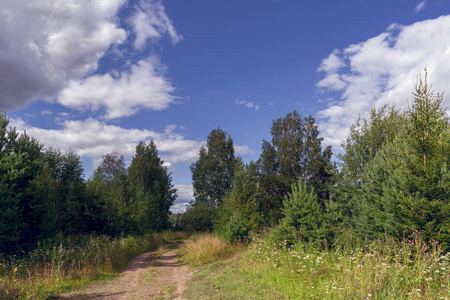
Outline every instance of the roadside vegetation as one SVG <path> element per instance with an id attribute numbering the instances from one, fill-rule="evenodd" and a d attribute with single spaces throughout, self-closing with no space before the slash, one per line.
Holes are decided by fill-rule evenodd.
<path id="1" fill-rule="evenodd" d="M 180 232 L 176 233 L 168 231 L 159 233 L 150 233 L 140 237 L 127 236 L 116 238 L 105 236 L 84 235 L 67 237 L 51 243 L 43 243 L 37 248 L 26 255 L 15 255 L 11 257 L 3 257 L 0 261 L 0 299 L 46 299 L 50 296 L 56 296 L 70 289 L 90 283 L 92 280 L 111 279 L 124 269 L 133 258 L 142 253 L 155 250 L 166 243 L 180 238 L 184 238 L 184 234 Z"/>
<path id="2" fill-rule="evenodd" d="M 283 244 L 273 244 L 266 234 L 252 235 L 252 241 L 244 250 L 243 246 L 233 245 L 213 239 L 209 233 L 203 237 L 197 236 L 192 240 L 188 240 L 187 244 L 196 245 L 184 248 L 185 261 L 194 266 L 201 266 L 190 282 L 186 295 L 191 299 L 351 299 L 450 299 L 450 253 L 445 253 L 435 244 L 429 248 L 417 233 L 412 240 L 403 239 L 399 242 L 389 237 L 371 242 L 360 241 L 349 235 L 345 240 L 338 240 L 332 249 L 324 249 L 319 245 L 300 241 L 290 246 Z M 224 243 L 222 249 L 228 248 L 227 255 L 220 255 L 210 252 L 201 260 L 190 260 L 190 255 L 195 255 L 199 249 L 216 247 L 217 243 Z"/>

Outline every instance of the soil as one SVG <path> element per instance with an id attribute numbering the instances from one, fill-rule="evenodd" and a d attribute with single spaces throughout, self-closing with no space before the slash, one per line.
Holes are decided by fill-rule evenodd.
<path id="1" fill-rule="evenodd" d="M 171 250 L 160 256 L 155 256 L 154 252 L 145 253 L 137 257 L 132 261 L 127 269 L 116 279 L 86 287 L 80 290 L 62 295 L 57 299 L 71 299 L 122 300 L 161 299 L 185 299 L 182 294 L 186 289 L 186 282 L 192 277 L 193 272 L 188 270 L 187 266 L 180 263 L 177 258 L 176 254 L 180 246 L 175 249 Z"/>

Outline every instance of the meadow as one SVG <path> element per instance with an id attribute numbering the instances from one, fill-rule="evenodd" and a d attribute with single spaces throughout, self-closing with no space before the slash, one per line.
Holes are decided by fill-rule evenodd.
<path id="1" fill-rule="evenodd" d="M 5 257 L 0 257 L 0 299 L 48 299 L 52 297 L 57 300 L 57 295 L 70 289 L 88 284 L 95 280 L 110 279 L 116 277 L 120 271 L 124 269 L 134 257 L 144 252 L 155 250 L 162 245 L 170 241 L 183 237 L 184 233 L 165 232 L 148 234 L 140 237 L 128 236 L 113 238 L 106 236 L 83 235 L 67 237 L 41 243 L 35 250 L 30 253 Z"/>
<path id="2" fill-rule="evenodd" d="M 294 299 L 450 299 L 450 253 L 443 254 L 437 244 L 427 246 L 417 233 L 412 240 L 403 239 L 399 241 L 389 237 L 369 243 L 362 241 L 348 239 L 337 241 L 333 249 L 324 249 L 317 245 L 299 242 L 292 246 L 274 244 L 264 235 L 252 235 L 252 241 L 244 251 L 241 245 L 234 256 L 227 255 L 223 256 L 215 255 L 215 262 L 203 265 L 191 281 L 187 294 L 190 298 L 215 299 Z M 206 262 L 213 261 L 212 257 L 203 259 Z M 210 235 L 209 240 L 215 240 Z M 227 244 L 228 248 L 234 246 Z"/>

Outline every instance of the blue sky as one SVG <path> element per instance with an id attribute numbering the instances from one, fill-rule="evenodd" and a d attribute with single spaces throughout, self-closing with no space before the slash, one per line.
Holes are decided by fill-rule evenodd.
<path id="1" fill-rule="evenodd" d="M 171 172 L 180 194 L 173 211 L 181 210 L 192 196 L 190 164 L 197 159 L 199 149 L 212 129 L 220 127 L 232 136 L 238 153 L 247 161 L 258 159 L 262 139 L 270 140 L 271 121 L 295 109 L 302 115 L 314 115 L 325 143 L 338 151 L 340 143 L 346 137 L 348 128 L 360 114 L 364 117 L 371 107 L 389 103 L 405 108 L 417 76 L 426 66 L 435 91 L 445 92 L 450 78 L 450 2 L 445 0 L 336 1 L 332 0 L 301 1 L 297 0 L 189 0 L 158 1 L 154 0 L 18 0 L 14 1 L 0 0 L 0 110 L 8 113 L 11 125 L 34 136 L 46 146 L 74 150 L 82 157 L 88 178 L 105 152 L 120 151 L 130 161 L 137 143 L 153 139 Z"/>

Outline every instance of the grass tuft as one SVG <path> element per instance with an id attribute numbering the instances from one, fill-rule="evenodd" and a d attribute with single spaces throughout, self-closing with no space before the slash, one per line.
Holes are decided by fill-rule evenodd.
<path id="1" fill-rule="evenodd" d="M 191 236 L 187 241 L 181 250 L 182 260 L 192 266 L 197 266 L 210 263 L 216 261 L 220 259 L 225 259 L 229 257 L 241 248 L 239 247 L 223 241 L 217 236 L 209 233 L 203 234 L 196 234 Z"/>

